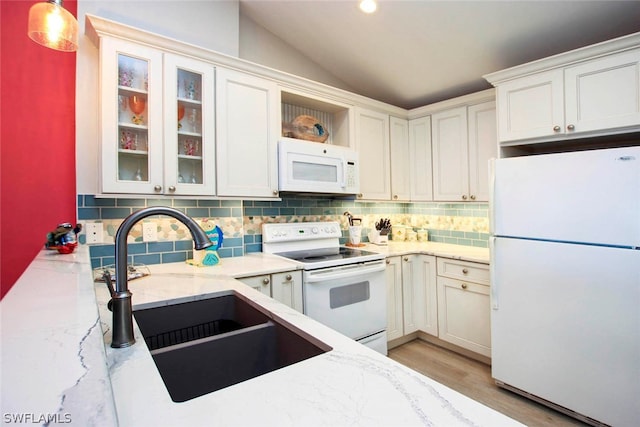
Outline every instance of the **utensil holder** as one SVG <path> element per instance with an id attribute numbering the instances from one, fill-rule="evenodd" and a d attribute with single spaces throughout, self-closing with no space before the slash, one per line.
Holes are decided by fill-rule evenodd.
<path id="1" fill-rule="evenodd" d="M 362 226 L 357 225 L 359 226 L 349 226 L 349 241 L 351 245 L 359 245 L 361 241 L 361 238 Z"/>

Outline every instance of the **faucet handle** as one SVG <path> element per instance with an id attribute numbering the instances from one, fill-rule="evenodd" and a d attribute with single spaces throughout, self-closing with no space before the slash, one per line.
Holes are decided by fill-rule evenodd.
<path id="1" fill-rule="evenodd" d="M 112 298 L 108 301 L 107 308 L 111 311 L 112 311 L 113 301 L 113 297 L 115 293 L 115 291 L 113 287 L 111 274 L 106 268 L 103 273 L 102 278 L 105 282 Z"/>

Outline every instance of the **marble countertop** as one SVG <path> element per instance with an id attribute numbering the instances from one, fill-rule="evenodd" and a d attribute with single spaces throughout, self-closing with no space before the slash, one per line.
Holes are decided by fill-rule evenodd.
<path id="1" fill-rule="evenodd" d="M 368 243 L 361 249 L 369 250 L 385 254 L 387 256 L 392 256 L 416 253 L 443 257 L 473 262 L 478 262 L 488 264 L 490 261 L 490 253 L 488 248 L 484 248 L 435 242 L 397 242 L 389 241 L 387 245 L 379 245 Z"/>
<path id="2" fill-rule="evenodd" d="M 295 264 L 277 264 L 270 255 L 254 254 L 241 258 L 253 265 L 230 259 L 213 269 L 193 267 L 174 269 L 170 264 L 150 266 L 152 275 L 130 282 L 135 308 L 206 298 L 221 292 L 235 291 L 333 348 L 329 352 L 227 388 L 181 403 L 172 402 L 135 323 L 134 330 L 138 343 L 128 349 L 109 348 L 111 317 L 106 308 L 108 293 L 104 284 L 93 284 L 87 249 L 81 247 L 76 254 L 62 255 L 43 250 L 0 303 L 2 326 L 2 401 L 3 423 L 12 423 L 11 417 L 28 417 L 46 421 L 69 422 L 73 425 L 137 426 L 182 425 L 279 425 L 329 426 L 344 425 L 521 425 L 513 420 L 365 347 L 231 278 L 264 264 L 268 270 L 253 271 L 248 275 L 290 270 Z"/>

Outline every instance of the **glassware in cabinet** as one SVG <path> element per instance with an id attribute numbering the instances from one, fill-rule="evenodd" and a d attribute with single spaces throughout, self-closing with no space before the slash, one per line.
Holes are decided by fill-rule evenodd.
<path id="1" fill-rule="evenodd" d="M 215 191 L 215 172 L 213 163 L 214 155 L 214 67 L 210 64 L 174 55 L 165 54 L 165 77 L 168 84 L 165 88 L 165 105 L 173 107 L 168 114 L 174 114 L 178 121 L 165 123 L 165 172 L 168 185 L 175 188 L 175 194 L 204 195 L 213 195 Z"/>
<path id="2" fill-rule="evenodd" d="M 151 194 L 163 191 L 163 166 L 162 59 L 162 51 L 115 38 L 103 37 L 100 43 L 100 88 L 101 100 L 100 104 L 101 140 L 101 192 L 106 193 L 141 194 Z"/>
<path id="3" fill-rule="evenodd" d="M 118 146 L 118 158 L 117 162 L 118 180 L 123 181 L 149 181 L 148 130 L 147 102 L 148 98 L 148 70 L 149 66 L 147 60 L 119 53 L 118 58 L 117 94 L 118 98 L 118 140 L 114 141 Z"/>

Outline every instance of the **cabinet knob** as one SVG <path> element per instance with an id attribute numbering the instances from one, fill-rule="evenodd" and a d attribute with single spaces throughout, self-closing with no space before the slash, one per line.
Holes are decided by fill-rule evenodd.
<path id="1" fill-rule="evenodd" d="M 462 195 L 462 199 L 465 200 L 467 199 L 467 195 Z"/>
<path id="2" fill-rule="evenodd" d="M 573 124 L 569 124 L 567 127 L 567 130 L 571 131 L 575 130 L 575 126 Z"/>
<path id="3" fill-rule="evenodd" d="M 476 196 L 475 195 L 471 195 L 470 198 L 471 200 L 475 200 L 476 198 Z"/>
<path id="4" fill-rule="evenodd" d="M 463 268 L 462 271 L 462 273 L 466 275 L 467 273 L 468 275 L 468 270 L 467 268 Z"/>
<path id="5" fill-rule="evenodd" d="M 468 285 L 466 283 L 462 283 L 461 288 L 463 289 L 467 289 Z"/>
<path id="6" fill-rule="evenodd" d="M 162 191 L 162 187 L 159 185 L 155 185 L 154 187 L 154 191 L 156 192 L 160 192 Z"/>
<path id="7" fill-rule="evenodd" d="M 360 193 L 356 196 L 359 198 L 363 198 L 363 194 L 361 193 Z"/>
<path id="8" fill-rule="evenodd" d="M 292 275 L 289 274 L 285 276 L 285 278 L 287 281 L 291 281 L 292 279 Z"/>
<path id="9" fill-rule="evenodd" d="M 404 257 L 404 261 L 408 261 L 410 259 L 408 257 Z"/>
<path id="10" fill-rule="evenodd" d="M 273 195 L 278 195 L 278 190 L 274 190 L 272 191 Z"/>
<path id="11" fill-rule="evenodd" d="M 398 195 L 394 195 L 393 198 L 395 200 L 399 199 L 398 198 Z"/>
<path id="12" fill-rule="evenodd" d="M 557 125 L 553 127 L 553 131 L 555 132 L 559 132 L 561 129 L 561 127 Z"/>
<path id="13" fill-rule="evenodd" d="M 390 259 L 387 259 L 385 260 L 386 264 L 390 264 L 391 260 L 390 262 Z"/>
<path id="14" fill-rule="evenodd" d="M 268 285 L 270 283 L 270 279 L 268 278 L 264 278 L 262 282 L 263 282 L 263 285 Z"/>
<path id="15" fill-rule="evenodd" d="M 169 186 L 168 188 L 169 192 L 173 192 L 171 193 L 175 192 L 176 188 L 175 186 Z"/>

